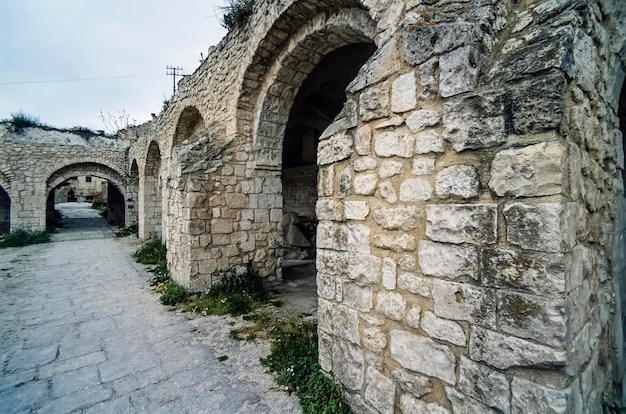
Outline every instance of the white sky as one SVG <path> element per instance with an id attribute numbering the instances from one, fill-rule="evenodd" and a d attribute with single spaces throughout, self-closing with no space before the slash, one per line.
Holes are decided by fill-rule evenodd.
<path id="1" fill-rule="evenodd" d="M 22 112 L 39 118 L 40 122 L 59 127 L 83 126 L 96 130 L 104 130 L 105 126 L 99 117 L 100 111 L 117 115 L 124 111 L 140 123 L 151 119 L 150 113 L 160 113 L 163 100 L 172 95 L 172 77 L 166 75 L 166 66 L 181 66 L 184 74 L 191 74 L 199 66 L 200 52 L 206 56 L 209 47 L 219 42 L 227 32 L 219 25 L 220 7 L 225 5 L 225 0 L 0 0 L 0 119 L 9 118 L 12 113 Z M 65 82 L 33 83 L 15 83 L 140 75 L 141 77 Z"/>

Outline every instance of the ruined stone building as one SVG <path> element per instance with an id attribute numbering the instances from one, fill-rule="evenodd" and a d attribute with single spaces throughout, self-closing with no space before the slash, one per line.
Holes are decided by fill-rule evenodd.
<path id="1" fill-rule="evenodd" d="M 168 264 L 175 279 L 192 291 L 204 291 L 221 271 L 251 262 L 267 280 L 279 279 L 283 247 L 281 221 L 286 212 L 315 225 L 312 253 L 316 257 L 321 366 L 342 384 L 356 413 L 599 413 L 603 404 L 623 397 L 626 270 L 624 175 L 624 132 L 626 128 L 626 1 L 611 0 L 258 0 L 248 22 L 230 32 L 194 73 L 180 81 L 178 93 L 156 119 L 103 146 L 97 156 L 77 156 L 38 170 L 27 167 L 38 153 L 25 143 L 10 148 L 4 143 L 17 138 L 0 128 L 0 217 L 13 228 L 44 226 L 46 194 L 78 168 L 111 181 L 124 197 L 127 223 L 138 222 L 140 237 L 161 236 L 168 246 Z"/>

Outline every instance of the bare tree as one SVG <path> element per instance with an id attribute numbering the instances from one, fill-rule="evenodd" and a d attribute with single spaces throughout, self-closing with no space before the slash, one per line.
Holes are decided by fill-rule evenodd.
<path id="1" fill-rule="evenodd" d="M 112 135 L 116 134 L 119 130 L 136 125 L 137 120 L 134 118 L 124 110 L 120 110 L 117 114 L 112 114 L 108 111 L 105 115 L 101 110 L 99 117 L 103 123 L 107 132 Z"/>

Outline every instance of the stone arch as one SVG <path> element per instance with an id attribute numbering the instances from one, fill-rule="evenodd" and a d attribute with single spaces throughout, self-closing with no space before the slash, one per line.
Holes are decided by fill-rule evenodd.
<path id="1" fill-rule="evenodd" d="M 179 117 L 174 134 L 172 144 L 172 148 L 177 146 L 200 130 L 204 126 L 204 121 L 198 109 L 194 106 L 188 106 L 184 108 Z"/>
<path id="2" fill-rule="evenodd" d="M 157 142 L 153 140 L 149 144 L 144 165 L 144 171 L 139 180 L 139 237 L 143 239 L 155 236 L 162 237 L 162 202 L 161 151 Z"/>
<path id="3" fill-rule="evenodd" d="M 0 234 L 10 232 L 11 226 L 11 200 L 8 187 L 4 187 L 4 182 L 0 184 Z"/>
<path id="4" fill-rule="evenodd" d="M 133 224 L 138 222 L 138 209 L 139 181 L 140 177 L 138 164 L 136 159 L 133 158 L 130 165 L 127 184 L 126 197 L 126 221 L 127 225 Z"/>
<path id="5" fill-rule="evenodd" d="M 58 186 L 72 177 L 90 175 L 105 179 L 111 183 L 123 194 L 126 192 L 125 175 L 114 169 L 106 165 L 90 162 L 78 162 L 80 163 L 68 164 L 51 173 L 46 180 L 46 194 L 48 194 Z"/>
<path id="6" fill-rule="evenodd" d="M 53 167 L 49 167 L 45 177 L 51 177 L 54 173 L 62 170 L 67 167 L 75 165 L 94 165 L 102 166 L 111 171 L 111 176 L 119 178 L 120 183 L 124 182 L 122 177 L 126 177 L 125 171 L 117 165 L 111 165 L 111 163 L 106 160 L 95 157 L 82 157 L 78 158 L 68 158 L 64 159 L 59 163 L 55 163 Z M 119 189 L 123 189 L 123 184 Z"/>

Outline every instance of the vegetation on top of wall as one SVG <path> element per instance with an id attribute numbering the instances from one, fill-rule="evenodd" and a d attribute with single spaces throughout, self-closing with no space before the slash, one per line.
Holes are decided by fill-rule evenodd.
<path id="1" fill-rule="evenodd" d="M 104 136 L 104 131 L 94 131 L 88 128 L 81 126 L 76 126 L 69 128 L 58 128 L 41 122 L 38 117 L 21 112 L 16 113 L 12 113 L 10 118 L 1 120 L 0 123 L 4 123 L 9 125 L 12 131 L 18 134 L 22 134 L 26 128 L 37 128 L 49 131 L 69 132 L 80 136 L 86 139 L 95 136 Z"/>
<path id="2" fill-rule="evenodd" d="M 0 234 L 0 248 L 19 247 L 35 244 L 45 243 L 50 241 L 50 236 L 48 232 L 44 231 L 29 231 L 21 229 L 18 229 L 10 233 Z"/>
<path id="3" fill-rule="evenodd" d="M 242 27 L 247 22 L 253 11 L 254 0 L 228 0 L 228 4 L 220 9 L 224 12 L 224 13 L 220 21 L 220 24 L 229 31 L 237 27 Z"/>

